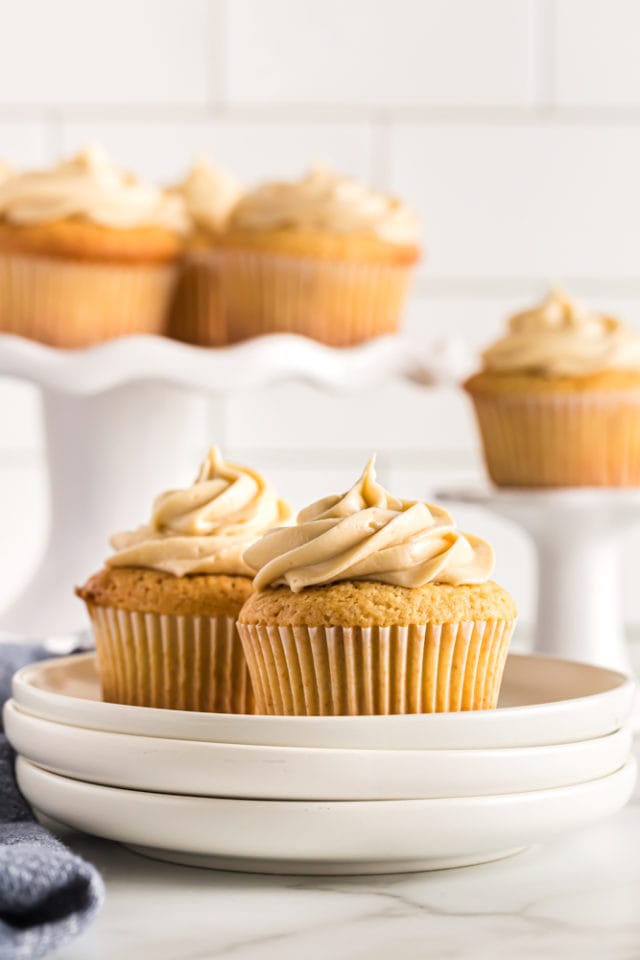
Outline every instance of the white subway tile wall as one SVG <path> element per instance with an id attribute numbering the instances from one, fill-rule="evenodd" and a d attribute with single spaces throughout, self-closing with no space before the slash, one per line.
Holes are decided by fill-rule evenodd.
<path id="1" fill-rule="evenodd" d="M 106 143 L 115 160 L 161 182 L 169 182 L 180 176 L 196 155 L 215 157 L 218 164 L 234 171 L 244 182 L 251 183 L 262 177 L 296 176 L 312 163 L 325 163 L 352 175 L 371 180 L 374 172 L 374 126 L 364 120 L 349 123 L 265 120 L 246 121 L 239 117 L 233 118 L 215 116 L 204 119 L 153 123 L 143 123 L 135 120 L 125 123 L 90 121 L 69 122 L 60 124 L 63 152 L 73 151 L 92 141 Z"/>
<path id="2" fill-rule="evenodd" d="M 431 254 L 422 269 L 423 275 L 444 278 L 593 277 L 616 279 L 637 275 L 640 192 L 634 187 L 640 165 L 640 126 L 560 125 L 546 121 L 539 123 L 394 124 L 390 134 L 390 183 L 394 191 L 401 191 L 425 215 Z"/>
<path id="3" fill-rule="evenodd" d="M 37 121 L 33 122 L 24 122 L 7 120 L 0 123 L 0 155 L 6 163 L 10 157 L 11 164 L 17 168 L 23 165 L 36 165 L 45 163 L 50 153 L 51 141 L 51 131 L 46 124 Z"/>
<path id="4" fill-rule="evenodd" d="M 45 106 L 56 109 L 65 105 L 179 105 L 204 107 L 221 94 L 222 73 L 216 75 L 211 55 L 217 51 L 221 6 L 213 0 L 114 0 L 88 4 L 80 0 L 23 0 L 18 4 L 3 0 L 3 55 L 0 61 L 0 89 L 3 102 L 14 105 Z"/>
<path id="5" fill-rule="evenodd" d="M 400 194 L 416 206 L 424 221 L 426 256 L 407 312 L 406 329 L 423 339 L 459 334 L 477 349 L 497 334 L 508 313 L 540 296 L 549 282 L 563 284 L 595 306 L 617 311 L 640 327 L 640 69 L 637 58 L 640 6 L 635 0 L 329 0 L 114 0 L 88 4 L 80 0 L 1 2 L 4 53 L 0 62 L 0 157 L 19 166 L 44 164 L 90 140 L 100 140 L 117 161 L 165 183 L 177 179 L 193 156 L 201 153 L 234 170 L 248 185 L 263 177 L 295 175 L 314 163 L 326 163 Z M 433 496 L 440 488 L 479 481 L 483 471 L 471 412 L 462 393 L 389 383 L 365 394 L 330 396 L 300 385 L 283 385 L 211 406 L 211 439 L 221 439 L 229 453 L 265 468 L 296 505 L 351 482 L 372 449 L 378 449 L 381 478 L 406 497 Z M 46 483 L 39 399 L 36 389 L 9 379 L 0 381 L 0 606 L 8 602 L 35 564 L 47 528 Z M 531 546 L 517 529 L 469 508 L 457 511 L 462 524 L 494 540 L 499 556 L 496 574 L 517 596 L 524 621 L 531 618 L 536 593 Z M 629 563 L 625 598 L 627 619 L 640 623 L 640 598 Z M 640 538 L 630 534 L 628 550 L 638 550 Z"/>
<path id="6" fill-rule="evenodd" d="M 226 89 L 231 102 L 241 104 L 329 104 L 365 106 L 374 110 L 398 105 L 453 104 L 525 104 L 532 101 L 532 49 L 529 42 L 532 8 L 525 0 L 429 0 L 423 3 L 416 0 L 374 3 L 369 0 L 328 0 L 314 5 L 296 0 L 233 0 L 228 5 L 227 20 L 228 68 Z"/>
<path id="7" fill-rule="evenodd" d="M 640 31 L 640 7 L 635 0 L 558 0 L 556 47 L 557 62 L 556 77 L 558 103 L 571 106 L 583 105 L 592 106 L 637 105 L 640 101 L 640 73 L 638 69 L 637 38 Z"/>

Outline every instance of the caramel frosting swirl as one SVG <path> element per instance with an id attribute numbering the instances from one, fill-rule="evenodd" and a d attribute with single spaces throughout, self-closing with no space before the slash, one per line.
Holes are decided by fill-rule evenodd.
<path id="1" fill-rule="evenodd" d="M 94 145 L 50 170 L 25 172 L 8 178 L 0 184 L 0 215 L 8 222 L 18 225 L 40 224 L 76 217 L 110 228 L 160 227 L 180 233 L 187 229 L 187 221 L 182 198 L 139 181 L 132 175 L 113 167 L 102 149 Z"/>
<path id="2" fill-rule="evenodd" d="M 196 574 L 219 574 L 252 576 L 253 572 L 243 559 L 245 549 L 272 526 L 286 522 L 291 514 L 288 504 L 279 498 L 270 484 L 257 471 L 224 461 L 218 449 L 214 447 L 209 452 L 193 485 L 185 489 L 169 490 L 159 495 L 155 500 L 150 521 L 134 531 L 116 534 L 110 539 L 116 553 L 107 560 L 107 565 L 143 567 L 181 576 Z"/>
<path id="3" fill-rule="evenodd" d="M 214 233 L 220 232 L 224 227 L 231 211 L 238 201 L 243 192 L 240 183 L 227 172 L 215 167 L 203 159 L 198 159 L 195 163 L 182 183 L 171 189 L 183 197 L 187 213 L 195 226 Z"/>
<path id="4" fill-rule="evenodd" d="M 359 479 L 346 494 L 321 499 L 300 512 L 295 525 L 270 530 L 245 552 L 245 560 L 256 572 L 254 586 L 259 589 L 285 584 L 295 593 L 309 586 L 325 585 L 344 580 L 366 580 L 407 587 L 419 587 L 429 583 L 457 585 L 484 582 L 490 577 L 494 563 L 494 551 L 486 541 L 459 531 L 450 515 L 440 507 L 422 502 L 401 500 L 393 496 L 377 483 L 373 457 Z"/>
<path id="5" fill-rule="evenodd" d="M 413 246 L 419 242 L 420 228 L 418 217 L 400 201 L 373 190 L 355 180 L 319 168 L 312 171 L 297 182 L 276 182 L 264 184 L 241 198 L 231 217 L 232 227 L 255 230 L 291 229 L 317 231 L 339 234 L 371 234 L 390 244 Z"/>
<path id="6" fill-rule="evenodd" d="M 585 376 L 607 370 L 640 370 L 640 336 L 613 317 L 594 313 L 575 303 L 561 291 L 552 291 L 540 305 L 510 318 L 507 334 L 483 353 L 484 370 L 499 372 L 529 372 L 551 377 L 574 376 Z"/>

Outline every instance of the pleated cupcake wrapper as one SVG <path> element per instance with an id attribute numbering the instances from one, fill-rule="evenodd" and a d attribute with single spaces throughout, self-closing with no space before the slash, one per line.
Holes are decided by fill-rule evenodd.
<path id="1" fill-rule="evenodd" d="M 296 333 L 336 346 L 353 344 L 378 336 L 395 332 L 400 325 L 412 270 L 409 266 L 394 264 L 371 264 L 267 254 L 260 252 L 221 250 L 214 255 L 220 266 L 223 300 L 229 339 L 235 341 L 276 332 Z"/>
<path id="2" fill-rule="evenodd" d="M 490 709 L 496 706 L 508 647 L 515 622 L 503 620 L 383 627 L 293 627 L 237 624 L 255 691 L 258 712 L 271 715 L 356 715 L 405 714 Z"/>
<path id="3" fill-rule="evenodd" d="M 482 439 L 487 467 L 492 480 L 502 486 L 640 486 L 640 391 L 612 391 L 606 393 L 506 396 L 472 395 Z"/>
<path id="4" fill-rule="evenodd" d="M 248 670 L 234 620 L 226 617 L 184 616 L 141 613 L 88 604 L 94 628 L 104 701 L 131 705 L 225 713 L 255 713 L 255 703 Z"/>
<path id="5" fill-rule="evenodd" d="M 216 256 L 204 251 L 188 253 L 183 262 L 183 267 L 174 300 L 169 333 L 175 338 L 203 346 L 222 346 L 230 342 L 227 329 L 226 314 L 222 296 L 219 261 Z"/>
<path id="6" fill-rule="evenodd" d="M 55 346 L 66 348 L 82 347 L 116 337 L 133 334 L 164 334 L 167 330 L 171 299 L 177 275 L 177 267 L 172 264 L 132 264 L 98 263 L 67 259 L 2 253 L 0 257 L 0 331 L 18 334 Z"/>

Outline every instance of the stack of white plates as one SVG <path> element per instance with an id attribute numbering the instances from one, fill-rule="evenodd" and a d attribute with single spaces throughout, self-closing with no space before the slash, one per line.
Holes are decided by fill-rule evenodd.
<path id="1" fill-rule="evenodd" d="M 94 653 L 29 665 L 18 673 L 4 715 L 6 731 L 18 754 L 19 786 L 37 811 L 74 828 L 121 842 L 152 856 L 185 863 L 249 871 L 313 873 L 393 872 L 478 863 L 506 855 L 571 828 L 583 826 L 615 811 L 628 800 L 636 777 L 628 722 L 635 690 L 630 680 L 612 671 L 567 661 L 519 655 L 510 655 L 497 711 L 384 717 L 292 718 L 218 715 L 114 705 L 101 700 Z"/>

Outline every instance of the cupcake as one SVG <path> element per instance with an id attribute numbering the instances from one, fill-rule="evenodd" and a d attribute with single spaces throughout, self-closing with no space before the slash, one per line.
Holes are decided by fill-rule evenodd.
<path id="1" fill-rule="evenodd" d="M 47 171 L 22 173 L 0 182 L 0 332 L 19 334 L 58 347 L 80 347 L 128 334 L 164 334 L 187 224 L 182 201 L 115 169 L 100 149 L 91 148 Z"/>
<path id="2" fill-rule="evenodd" d="M 396 498 L 376 483 L 373 458 L 356 484 L 344 495 L 327 497 L 302 510 L 293 526 L 270 530 L 245 552 L 245 560 L 256 572 L 254 590 L 239 614 L 238 625 L 260 713 L 280 715 L 336 715 L 399 714 L 489 709 L 496 706 L 507 650 L 517 613 L 509 593 L 489 580 L 495 557 L 487 542 L 457 530 L 451 516 L 439 506 Z"/>
<path id="3" fill-rule="evenodd" d="M 145 706 L 227 713 L 254 713 L 254 700 L 247 668 L 236 630 L 236 616 L 252 591 L 251 570 L 243 559 L 243 550 L 272 525 L 286 522 L 291 511 L 258 472 L 224 461 L 217 449 L 211 449 L 192 487 L 164 492 L 155 500 L 150 521 L 133 532 L 116 534 L 111 540 L 115 553 L 107 559 L 105 567 L 76 592 L 85 602 L 93 624 L 103 695 L 105 701 Z"/>
<path id="4" fill-rule="evenodd" d="M 559 292 L 552 292 L 540 306 L 511 317 L 507 334 L 483 353 L 483 369 L 464 384 L 474 404 L 489 475 L 498 486 L 529 487 L 585 486 L 640 486 L 640 336 L 613 317 L 588 311 Z"/>
<path id="5" fill-rule="evenodd" d="M 218 259 L 215 255 L 219 245 L 219 239 L 229 215 L 242 193 L 241 185 L 230 175 L 201 160 L 196 163 L 184 181 L 171 191 L 182 197 L 191 223 L 191 233 L 187 241 L 180 279 L 173 305 L 170 333 L 177 339 L 205 346 L 223 346 L 229 341 L 221 295 Z"/>
<path id="6" fill-rule="evenodd" d="M 276 332 L 299 333 L 334 346 L 347 346 L 398 330 L 413 266 L 419 257 L 417 217 L 397 200 L 373 191 L 358 182 L 318 169 L 297 182 L 268 183 L 245 195 L 232 211 L 227 229 L 222 236 L 221 262 L 224 270 L 223 292 L 230 338 L 238 340 Z"/>

